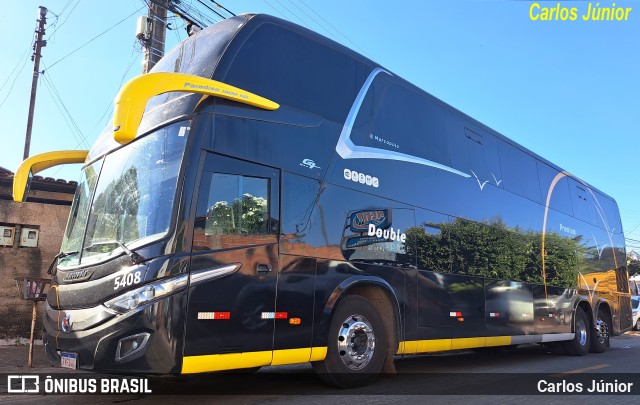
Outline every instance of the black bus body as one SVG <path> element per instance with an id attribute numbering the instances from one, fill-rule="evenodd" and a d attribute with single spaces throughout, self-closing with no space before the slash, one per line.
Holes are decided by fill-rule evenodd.
<path id="1" fill-rule="evenodd" d="M 347 48 L 299 26 L 267 15 L 245 15 L 227 19 L 183 41 L 160 61 L 153 71 L 178 72 L 210 78 L 250 91 L 281 104 L 271 112 L 224 99 L 185 92 L 166 93 L 150 99 L 136 139 L 125 146 L 115 142 L 108 127 L 89 153 L 72 210 L 53 286 L 47 300 L 44 333 L 45 348 L 51 360 L 87 370 L 134 373 L 192 373 L 311 362 L 326 381 L 343 387 L 368 383 L 380 370 L 393 370 L 393 356 L 461 349 L 536 343 L 551 343 L 573 355 L 604 351 L 611 337 L 631 328 L 631 312 L 622 228 L 616 202 L 609 196 Z"/>

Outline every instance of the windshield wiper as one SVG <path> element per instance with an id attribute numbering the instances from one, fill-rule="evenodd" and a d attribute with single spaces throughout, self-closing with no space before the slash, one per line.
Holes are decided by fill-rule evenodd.
<path id="1" fill-rule="evenodd" d="M 56 273 L 53 269 L 55 264 L 58 259 L 66 257 L 74 254 L 78 254 L 80 252 L 76 251 L 73 251 L 69 252 L 59 252 L 53 259 L 46 273 L 53 276 Z"/>
<path id="2" fill-rule="evenodd" d="M 114 240 L 102 241 L 93 243 L 89 246 L 84 247 L 83 250 L 89 250 L 96 247 L 106 245 L 110 245 L 117 244 L 129 257 L 132 263 L 133 264 L 137 264 L 141 263 L 147 259 L 137 253 L 132 251 L 125 246 L 125 244 L 118 240 Z"/>

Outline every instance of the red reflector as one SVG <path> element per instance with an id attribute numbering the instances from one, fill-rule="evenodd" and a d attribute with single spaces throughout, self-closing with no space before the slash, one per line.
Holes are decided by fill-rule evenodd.
<path id="1" fill-rule="evenodd" d="M 288 313 L 286 312 L 276 312 L 275 314 L 275 318 L 278 319 L 287 319 L 288 317 Z"/>
<path id="2" fill-rule="evenodd" d="M 230 312 L 214 312 L 214 319 L 230 319 Z"/>
<path id="3" fill-rule="evenodd" d="M 456 312 L 456 317 L 458 317 L 458 318 L 462 317 L 462 313 L 460 312 Z"/>

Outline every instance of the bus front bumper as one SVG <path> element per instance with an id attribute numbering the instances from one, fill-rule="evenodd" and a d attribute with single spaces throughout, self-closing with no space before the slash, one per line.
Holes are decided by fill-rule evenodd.
<path id="1" fill-rule="evenodd" d="M 124 314 L 114 314 L 102 306 L 88 309 L 66 310 L 57 310 L 47 305 L 43 325 L 43 341 L 46 353 L 52 362 L 61 365 L 61 356 L 72 359 L 78 369 L 112 373 L 179 374 L 182 366 L 182 347 L 184 335 L 184 310 L 186 303 L 186 292 L 181 292 Z"/>

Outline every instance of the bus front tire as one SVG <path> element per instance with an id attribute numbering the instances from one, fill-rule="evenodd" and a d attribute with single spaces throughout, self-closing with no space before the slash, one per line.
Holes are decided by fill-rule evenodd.
<path id="1" fill-rule="evenodd" d="M 368 385 L 376 378 L 382 368 L 385 358 L 387 335 L 382 318 L 370 301 L 360 296 L 352 295 L 341 300 L 332 318 L 330 327 L 327 354 L 324 361 L 313 363 L 314 369 L 322 381 L 329 385 L 342 388 L 348 388 Z"/>
<path id="2" fill-rule="evenodd" d="M 575 335 L 573 340 L 563 342 L 563 347 L 568 355 L 575 356 L 583 356 L 589 353 L 591 337 L 590 328 L 590 323 L 583 309 L 577 307 L 574 317 L 574 329 Z"/>

